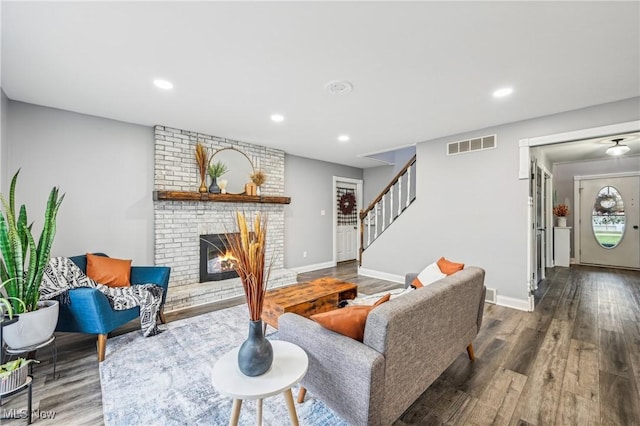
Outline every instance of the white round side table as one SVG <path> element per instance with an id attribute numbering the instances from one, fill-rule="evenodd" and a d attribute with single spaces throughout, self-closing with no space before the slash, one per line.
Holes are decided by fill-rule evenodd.
<path id="1" fill-rule="evenodd" d="M 291 388 L 301 380 L 307 372 L 308 364 L 308 357 L 304 350 L 293 343 L 281 341 L 271 341 L 273 349 L 273 363 L 270 369 L 262 375 L 254 377 L 246 376 L 239 371 L 237 357 L 239 348 L 235 348 L 223 355 L 214 365 L 212 374 L 213 384 L 220 393 L 233 398 L 233 405 L 229 425 L 236 426 L 238 422 L 241 406 L 243 400 L 257 400 L 257 424 L 262 425 L 262 399 L 282 393 L 285 398 L 292 425 L 298 426 L 298 421 L 293 399 Z"/>

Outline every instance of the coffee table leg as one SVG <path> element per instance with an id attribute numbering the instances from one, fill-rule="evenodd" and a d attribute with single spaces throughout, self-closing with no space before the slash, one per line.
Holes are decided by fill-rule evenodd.
<path id="1" fill-rule="evenodd" d="M 292 426 L 299 426 L 297 415 L 295 407 L 291 389 L 290 388 L 285 391 L 284 390 L 284 395 L 286 402 L 291 421 Z"/>
<path id="2" fill-rule="evenodd" d="M 262 399 L 258 399 L 257 402 L 257 426 L 262 426 L 262 413 L 263 401 Z"/>
<path id="3" fill-rule="evenodd" d="M 232 408 L 232 412 L 229 423 L 230 426 L 237 426 L 239 418 L 242 403 L 242 399 L 234 399 Z"/>

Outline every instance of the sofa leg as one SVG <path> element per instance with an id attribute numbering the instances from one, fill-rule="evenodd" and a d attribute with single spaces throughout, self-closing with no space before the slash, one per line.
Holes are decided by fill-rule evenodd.
<path id="1" fill-rule="evenodd" d="M 107 339 L 107 334 L 99 334 L 97 340 L 98 362 L 102 362 L 104 360 L 105 356 L 106 345 Z"/>
<path id="2" fill-rule="evenodd" d="M 299 392 L 297 400 L 298 403 L 303 403 L 306 393 L 306 388 L 305 388 L 301 386 Z"/>
<path id="3" fill-rule="evenodd" d="M 167 323 L 165 318 L 163 308 L 161 308 L 159 312 L 159 317 L 160 321 L 162 324 L 166 324 Z"/>
<path id="4" fill-rule="evenodd" d="M 469 358 L 471 361 L 475 361 L 475 357 L 474 350 L 471 342 L 467 347 L 467 351 Z"/>

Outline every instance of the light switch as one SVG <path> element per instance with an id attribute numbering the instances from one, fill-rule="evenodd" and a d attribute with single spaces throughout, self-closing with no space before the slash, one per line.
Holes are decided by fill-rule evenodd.
<path id="1" fill-rule="evenodd" d="M 321 216 L 324 216 L 326 212 L 324 211 L 326 210 L 321 210 L 320 212 Z"/>

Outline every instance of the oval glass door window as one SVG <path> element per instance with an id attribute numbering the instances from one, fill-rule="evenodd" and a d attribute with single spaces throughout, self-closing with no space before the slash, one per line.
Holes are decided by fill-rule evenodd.
<path id="1" fill-rule="evenodd" d="M 603 248 L 612 249 L 619 245 L 623 238 L 625 229 L 626 220 L 625 213 L 624 202 L 618 190 L 614 187 L 610 186 L 606 186 L 599 191 L 596 197 L 592 214 L 592 226 L 595 239 Z"/>

